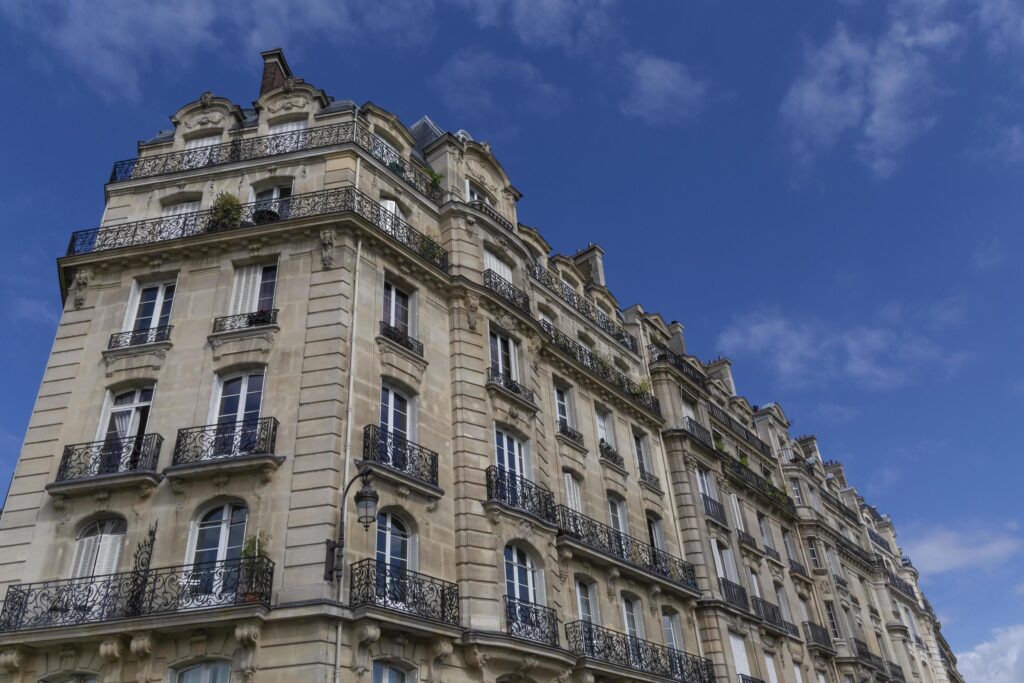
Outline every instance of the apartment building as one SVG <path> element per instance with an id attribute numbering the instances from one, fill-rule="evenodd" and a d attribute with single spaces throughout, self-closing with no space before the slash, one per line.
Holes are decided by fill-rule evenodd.
<path id="1" fill-rule="evenodd" d="M 295 681 L 588 683 L 622 681 L 841 683 L 962 680 L 911 562 L 901 555 L 892 522 L 862 500 L 837 463 L 822 459 L 815 437 L 792 437 L 780 405 L 752 406 L 736 391 L 728 359 L 703 362 L 687 352 L 683 327 L 637 305 L 624 309 L 605 281 L 602 249 L 592 243 L 573 255 L 555 254 L 538 230 L 517 220 L 519 194 L 487 144 L 441 130 L 427 116 L 409 127 L 375 104 L 338 100 L 292 74 L 281 50 L 265 52 L 259 97 L 247 108 L 207 92 L 171 116 L 173 127 L 140 144 L 137 158 L 115 163 L 98 227 L 74 232 L 58 267 L 64 308 L 0 524 L 0 681 L 24 683 Z"/>

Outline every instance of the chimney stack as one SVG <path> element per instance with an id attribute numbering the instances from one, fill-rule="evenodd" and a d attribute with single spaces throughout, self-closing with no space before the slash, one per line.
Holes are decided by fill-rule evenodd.
<path id="1" fill-rule="evenodd" d="M 285 81 L 293 77 L 281 48 L 277 48 L 260 53 L 264 61 L 264 66 L 260 88 L 260 97 L 267 93 L 284 85 Z"/>

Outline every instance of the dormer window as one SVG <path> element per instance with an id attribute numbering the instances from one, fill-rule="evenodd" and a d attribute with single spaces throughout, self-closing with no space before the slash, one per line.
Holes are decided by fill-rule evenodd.
<path id="1" fill-rule="evenodd" d="M 281 154 L 299 150 L 304 147 L 306 137 L 303 132 L 307 129 L 308 125 L 306 118 L 273 124 L 269 128 L 269 134 L 276 137 L 272 138 L 268 147 L 268 154 Z"/>
<path id="2" fill-rule="evenodd" d="M 489 206 L 492 205 L 492 201 L 487 193 L 477 184 L 468 180 L 466 182 L 466 192 L 467 202 L 474 202 L 479 201 Z"/>
<path id="3" fill-rule="evenodd" d="M 207 135 L 196 137 L 186 140 L 185 145 L 185 150 L 191 150 L 214 145 L 220 144 L 221 140 L 221 136 L 220 132 L 215 134 Z"/>
<path id="4" fill-rule="evenodd" d="M 292 187 L 290 182 L 276 185 L 260 191 L 255 194 L 255 201 L 256 205 L 254 209 L 253 220 L 256 224 L 271 222 L 288 218 L 290 211 L 290 198 L 292 194 Z"/>

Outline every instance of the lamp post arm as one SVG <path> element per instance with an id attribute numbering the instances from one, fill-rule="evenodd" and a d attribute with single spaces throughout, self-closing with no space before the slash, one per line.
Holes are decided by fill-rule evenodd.
<path id="1" fill-rule="evenodd" d="M 367 467 L 360 470 L 346 485 L 342 494 L 341 516 L 337 540 L 327 539 L 326 544 L 326 555 L 324 580 L 333 582 L 338 575 L 343 573 L 343 567 L 345 543 L 346 538 L 345 529 L 347 518 L 347 509 L 350 489 L 356 481 L 370 476 L 371 470 Z"/>

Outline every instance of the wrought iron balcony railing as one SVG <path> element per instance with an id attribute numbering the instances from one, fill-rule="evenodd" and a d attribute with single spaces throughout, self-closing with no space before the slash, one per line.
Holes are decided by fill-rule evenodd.
<path id="1" fill-rule="evenodd" d="M 776 605 L 761 598 L 756 596 L 751 596 L 751 602 L 755 615 L 773 627 L 784 632 L 791 633 L 790 627 L 796 628 L 784 619 L 780 608 Z"/>
<path id="2" fill-rule="evenodd" d="M 371 606 L 409 614 L 428 620 L 456 626 L 460 626 L 459 590 L 457 584 L 445 581 L 420 573 L 369 558 L 351 564 L 350 607 Z"/>
<path id="3" fill-rule="evenodd" d="M 131 472 L 155 472 L 163 439 L 160 434 L 145 434 L 132 437 L 118 438 L 109 438 L 103 441 L 70 445 L 65 445 L 56 478 L 57 482 L 81 480 L 108 475 Z"/>
<path id="4" fill-rule="evenodd" d="M 402 347 L 423 358 L 424 352 L 424 348 L 422 343 L 400 328 L 380 320 L 380 336 L 390 340 Z"/>
<path id="5" fill-rule="evenodd" d="M 647 349 L 650 363 L 666 362 L 678 370 L 685 376 L 700 386 L 703 386 L 706 377 L 704 373 L 696 368 L 683 357 L 672 351 L 663 345 L 657 343 L 648 345 Z"/>
<path id="6" fill-rule="evenodd" d="M 906 679 L 901 666 L 890 660 L 886 660 L 886 666 L 888 673 L 890 679 L 896 681 L 905 681 Z"/>
<path id="7" fill-rule="evenodd" d="M 808 578 L 809 576 L 806 569 L 804 565 L 796 560 L 789 558 L 789 567 L 791 572 L 798 575 Z"/>
<path id="8" fill-rule="evenodd" d="M 728 525 L 724 506 L 718 501 L 705 494 L 701 494 L 706 515 L 716 521 L 724 525 Z"/>
<path id="9" fill-rule="evenodd" d="M 528 316 L 530 313 L 530 301 L 527 293 L 517 288 L 510 282 L 494 271 L 489 269 L 483 272 L 483 283 L 486 288 L 492 291 L 500 297 Z"/>
<path id="10" fill-rule="evenodd" d="M 488 376 L 487 381 L 502 387 L 510 392 L 519 396 L 530 403 L 535 403 L 535 397 L 534 392 L 512 378 L 509 374 L 503 372 L 498 368 L 493 366 L 488 369 Z"/>
<path id="11" fill-rule="evenodd" d="M 485 201 L 481 200 L 471 200 L 466 204 L 486 215 L 502 227 L 510 232 L 514 232 L 514 227 L 512 223 L 493 208 Z"/>
<path id="12" fill-rule="evenodd" d="M 167 325 L 143 330 L 137 330 L 115 333 L 110 336 L 108 344 L 108 349 L 114 349 L 123 348 L 169 341 L 173 325 Z"/>
<path id="13" fill-rule="evenodd" d="M 849 583 L 846 578 L 836 573 L 833 573 L 833 579 L 836 585 L 841 588 L 848 590 L 849 586 Z"/>
<path id="14" fill-rule="evenodd" d="M 576 655 L 620 667 L 682 683 L 715 683 L 714 667 L 710 660 L 599 626 L 590 622 L 576 621 L 565 624 L 568 649 Z"/>
<path id="15" fill-rule="evenodd" d="M 542 320 L 539 324 L 552 344 L 568 355 L 577 363 L 592 374 L 616 387 L 628 397 L 649 411 L 660 416 L 660 405 L 657 398 L 617 370 L 610 364 L 553 326 L 550 322 Z"/>
<path id="16" fill-rule="evenodd" d="M 737 538 L 740 543 L 756 550 L 759 549 L 756 540 L 752 535 L 745 531 L 737 528 L 736 530 Z"/>
<path id="17" fill-rule="evenodd" d="M 435 486 L 438 484 L 438 454 L 410 441 L 401 435 L 371 423 L 364 428 L 363 445 L 363 460 L 377 463 L 386 467 L 403 473 L 413 478 Z"/>
<path id="18" fill-rule="evenodd" d="M 613 446 L 604 439 L 600 439 L 599 444 L 599 449 L 600 457 L 620 468 L 624 468 L 624 459 Z"/>
<path id="19" fill-rule="evenodd" d="M 639 469 L 639 479 L 652 487 L 661 490 L 660 478 L 651 472 L 647 470 L 643 464 L 640 464 Z"/>
<path id="20" fill-rule="evenodd" d="M 874 529 L 868 528 L 868 535 L 871 541 L 888 552 L 892 553 L 891 547 L 888 541 L 877 532 Z"/>
<path id="21" fill-rule="evenodd" d="M 584 447 L 584 439 L 583 434 L 571 427 L 566 420 L 558 420 L 558 433 L 573 443 L 581 447 Z"/>
<path id="22" fill-rule="evenodd" d="M 555 610 L 532 602 L 522 600 L 506 595 L 505 600 L 506 626 L 507 633 L 513 637 L 531 641 L 554 647 L 559 647 L 558 617 Z"/>
<path id="23" fill-rule="evenodd" d="M 711 432 L 694 418 L 687 416 L 683 420 L 683 429 L 696 439 L 702 443 L 708 448 L 714 450 L 713 439 Z"/>
<path id="24" fill-rule="evenodd" d="M 889 585 L 902 593 L 911 599 L 916 600 L 916 595 L 913 586 L 907 581 L 897 576 L 891 572 L 886 571 L 886 574 Z"/>
<path id="25" fill-rule="evenodd" d="M 818 647 L 830 651 L 834 651 L 829 633 L 825 628 L 811 621 L 805 621 L 803 624 L 805 639 L 809 647 Z"/>
<path id="26" fill-rule="evenodd" d="M 0 617 L 0 632 L 62 627 L 176 613 L 186 611 L 250 605 L 269 607 L 274 566 L 265 556 L 134 571 L 106 575 L 9 586 Z"/>
<path id="27" fill-rule="evenodd" d="M 871 564 L 873 558 L 872 554 L 867 552 L 854 542 L 842 536 L 836 536 L 836 543 L 839 550 L 867 564 Z"/>
<path id="28" fill-rule="evenodd" d="M 763 455 L 767 457 L 772 457 L 772 452 L 769 446 L 741 423 L 730 415 L 723 409 L 713 402 L 707 402 L 708 413 L 739 436 L 749 445 L 756 449 Z"/>
<path id="29" fill-rule="evenodd" d="M 274 417 L 264 417 L 250 422 L 218 424 L 182 429 L 178 430 L 173 459 L 173 465 L 191 464 L 254 455 L 274 455 L 278 422 Z"/>
<path id="30" fill-rule="evenodd" d="M 855 638 L 852 639 L 857 657 L 857 658 L 880 671 L 885 671 L 885 661 L 878 655 L 871 652 L 867 643 L 861 640 Z"/>
<path id="31" fill-rule="evenodd" d="M 795 514 L 795 505 L 792 499 L 783 491 L 774 485 L 764 477 L 756 473 L 741 462 L 731 457 L 722 458 L 725 470 L 744 483 L 749 487 L 783 509 Z"/>
<path id="32" fill-rule="evenodd" d="M 225 143 L 187 150 L 118 161 L 114 165 L 110 178 L 113 183 L 215 166 L 348 143 L 354 143 L 368 152 L 406 183 L 426 196 L 435 204 L 440 204 L 443 199 L 443 190 L 425 173 L 400 156 L 390 145 L 363 127 L 350 122 L 248 138 L 239 138 Z"/>
<path id="33" fill-rule="evenodd" d="M 725 578 L 719 578 L 721 589 L 725 602 L 745 611 L 749 611 L 749 604 L 746 590 L 741 586 Z"/>
<path id="34" fill-rule="evenodd" d="M 557 523 L 557 511 L 553 492 L 546 488 L 524 477 L 497 466 L 490 466 L 486 472 L 488 499 L 500 502 L 512 508 L 520 510 L 549 523 Z"/>
<path id="35" fill-rule="evenodd" d="M 576 540 L 581 544 L 606 556 L 617 559 L 627 564 L 660 576 L 675 584 L 693 590 L 697 590 L 695 571 L 693 565 L 679 558 L 601 523 L 566 506 L 557 506 L 559 534 Z"/>
<path id="36" fill-rule="evenodd" d="M 240 205 L 235 212 L 226 212 L 213 209 L 174 216 L 168 216 L 79 231 L 72 234 L 67 254 L 71 256 L 106 250 L 149 244 L 216 233 L 282 221 L 338 214 L 351 214 L 360 216 L 390 238 L 410 249 L 443 272 L 448 271 L 448 253 L 441 246 L 415 229 L 402 219 L 354 187 L 344 187 L 293 195 L 289 198 L 272 201 L 261 201 Z"/>
<path id="37" fill-rule="evenodd" d="M 762 680 L 749 675 L 742 674 L 738 674 L 738 683 L 766 683 Z"/>
<path id="38" fill-rule="evenodd" d="M 821 497 L 835 508 L 842 514 L 847 517 L 849 521 L 859 526 L 861 522 L 859 515 L 855 511 L 850 508 L 838 498 L 826 490 L 821 490 Z"/>
<path id="39" fill-rule="evenodd" d="M 535 264 L 531 275 L 548 289 L 612 337 L 620 344 L 633 352 L 638 351 L 637 339 L 588 299 L 580 295 L 573 289 L 562 281 L 560 277 L 540 264 Z"/>
<path id="40" fill-rule="evenodd" d="M 213 333 L 220 333 L 267 326 L 277 324 L 278 309 L 270 309 L 232 315 L 215 318 L 213 322 Z"/>
<path id="41" fill-rule="evenodd" d="M 775 549 L 770 546 L 765 542 L 762 547 L 765 554 L 770 558 L 777 562 L 781 562 L 781 558 L 779 552 Z"/>

